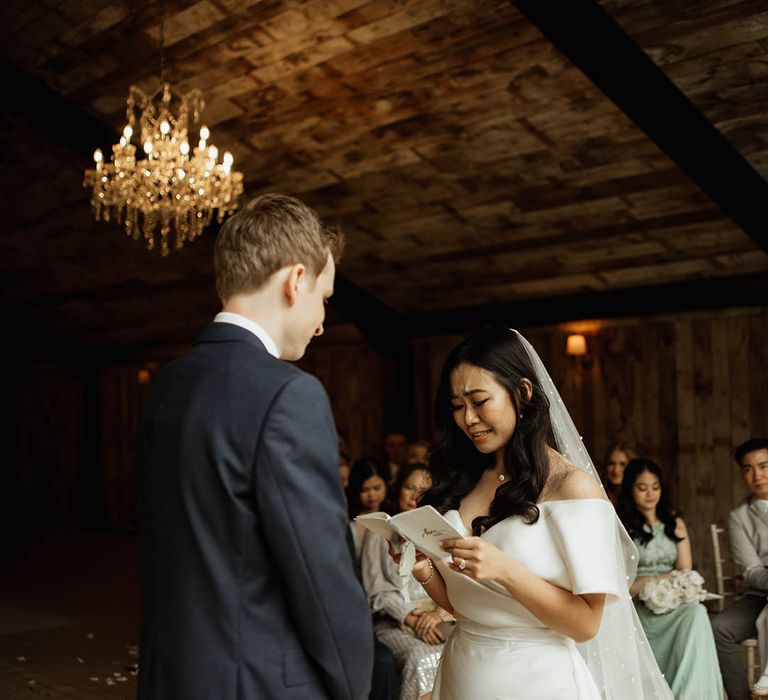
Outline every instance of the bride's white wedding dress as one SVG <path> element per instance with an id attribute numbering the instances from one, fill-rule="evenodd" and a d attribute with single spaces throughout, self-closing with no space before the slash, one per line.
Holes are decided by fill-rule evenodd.
<path id="1" fill-rule="evenodd" d="M 432 696 L 433 700 L 599 700 L 603 696 L 574 641 L 544 625 L 510 595 L 495 591 L 451 569 L 442 561 L 436 564 L 444 579 L 457 623 L 445 646 Z M 578 594 L 606 593 L 606 609 L 621 595 L 626 596 L 627 581 L 621 579 L 617 562 L 614 509 L 607 500 L 592 498 L 539 502 L 540 518 L 529 526 L 517 515 L 496 524 L 482 535 L 484 539 L 527 567 L 532 573 L 553 584 Z M 457 511 L 446 512 L 445 517 L 460 531 L 470 536 Z"/>

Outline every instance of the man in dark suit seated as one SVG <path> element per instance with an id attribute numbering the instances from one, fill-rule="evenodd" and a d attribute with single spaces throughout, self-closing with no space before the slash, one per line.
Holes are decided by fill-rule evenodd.
<path id="1" fill-rule="evenodd" d="M 743 577 L 748 590 L 744 596 L 713 618 L 712 623 L 724 685 L 730 700 L 749 700 L 751 694 L 743 662 L 737 645 L 745 639 L 756 636 L 756 620 L 765 606 L 768 593 L 768 439 L 752 439 L 739 446 L 735 452 L 735 459 L 740 468 L 743 480 L 749 492 L 749 496 L 729 514 L 728 529 L 731 553 L 738 571 Z"/>
<path id="2" fill-rule="evenodd" d="M 138 700 L 359 700 L 369 695 L 373 636 L 368 605 L 355 576 L 346 545 L 347 516 L 339 478 L 337 438 L 327 396 L 318 380 L 283 361 L 300 359 L 312 337 L 322 333 L 326 302 L 333 290 L 335 265 L 344 243 L 341 235 L 325 228 L 315 213 L 297 200 L 283 195 L 263 195 L 251 201 L 223 225 L 217 238 L 214 259 L 216 286 L 224 308 L 188 353 L 167 367 L 155 381 L 142 413 L 136 452 L 140 477 L 143 610 Z"/>

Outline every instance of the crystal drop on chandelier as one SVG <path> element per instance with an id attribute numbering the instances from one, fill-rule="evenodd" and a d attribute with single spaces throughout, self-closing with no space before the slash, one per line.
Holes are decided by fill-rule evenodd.
<path id="1" fill-rule="evenodd" d="M 231 153 L 225 152 L 219 162 L 219 149 L 208 141 L 211 132 L 203 124 L 199 130 L 199 140 L 195 149 L 190 146 L 190 125 L 198 123 L 204 104 L 201 92 L 196 89 L 181 97 L 174 96 L 168 83 L 163 83 L 154 94 L 148 95 L 135 86 L 131 86 L 126 109 L 127 123 L 118 143 L 113 145 L 111 160 L 106 162 L 100 149 L 94 153 L 95 168 L 85 171 L 84 186 L 92 188 L 91 205 L 96 219 L 108 222 L 113 218 L 124 225 L 127 234 L 137 240 L 143 237 L 149 250 L 159 246 L 162 256 L 168 255 L 172 243 L 175 250 L 198 237 L 213 218 L 215 209 L 218 222 L 236 210 L 243 190 L 243 174 L 232 170 L 234 160 Z M 131 141 L 134 135 L 145 156 L 137 160 L 137 147 Z"/>

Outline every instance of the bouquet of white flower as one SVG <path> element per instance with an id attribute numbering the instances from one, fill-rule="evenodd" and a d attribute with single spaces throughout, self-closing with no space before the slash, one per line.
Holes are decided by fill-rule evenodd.
<path id="1" fill-rule="evenodd" d="M 702 601 L 706 598 L 707 592 L 703 587 L 704 581 L 703 577 L 695 570 L 685 571 L 674 570 L 669 576 L 648 581 L 643 587 L 639 594 L 639 598 L 652 613 L 663 614 L 673 611 L 683 604 Z"/>

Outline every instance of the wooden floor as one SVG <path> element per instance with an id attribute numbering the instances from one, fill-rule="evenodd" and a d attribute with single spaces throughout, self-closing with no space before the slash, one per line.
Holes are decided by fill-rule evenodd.
<path id="1" fill-rule="evenodd" d="M 86 700 L 132 700 L 135 695 L 139 621 L 138 570 L 138 550 L 136 537 L 61 530 L 52 530 L 33 537 L 12 563 L 3 562 L 0 571 L 0 700 L 21 700 L 41 697 Z"/>

